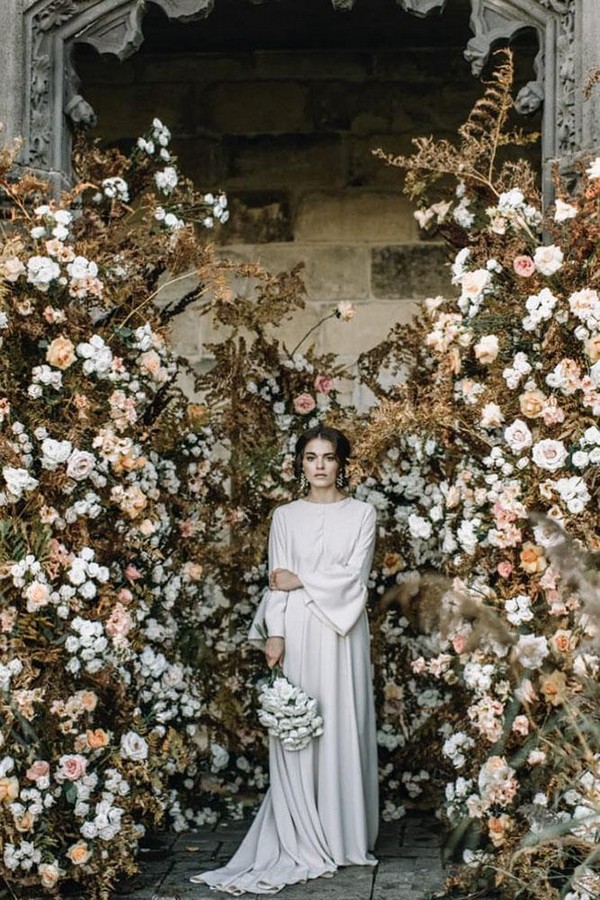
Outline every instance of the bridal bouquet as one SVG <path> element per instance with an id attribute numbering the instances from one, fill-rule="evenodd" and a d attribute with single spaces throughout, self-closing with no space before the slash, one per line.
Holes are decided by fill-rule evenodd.
<path id="1" fill-rule="evenodd" d="M 304 690 L 291 684 L 280 668 L 273 670 L 272 680 L 264 684 L 260 690 L 258 716 L 261 724 L 268 728 L 270 735 L 279 739 L 285 750 L 296 751 L 305 748 L 313 738 L 320 736 L 323 732 L 323 719 L 317 712 L 316 700 L 308 696 Z"/>

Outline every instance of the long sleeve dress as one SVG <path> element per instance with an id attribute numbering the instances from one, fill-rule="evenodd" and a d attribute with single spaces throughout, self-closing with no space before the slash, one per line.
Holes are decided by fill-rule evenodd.
<path id="1" fill-rule="evenodd" d="M 286 568 L 297 574 L 304 587 L 293 591 L 266 591 L 257 612 L 248 638 L 259 642 L 264 634 L 285 637 L 284 674 L 317 700 L 324 723 L 324 734 L 299 751 L 285 751 L 277 739 L 270 738 L 270 788 L 242 844 L 225 867 L 193 876 L 192 880 L 232 894 L 274 894 L 287 885 L 334 873 L 338 866 L 377 864 L 371 853 L 378 829 L 377 749 L 366 603 L 368 578 L 374 549 L 376 515 L 373 507 L 350 497 L 338 502 L 322 504 L 300 499 L 278 508 L 273 515 L 269 543 L 269 569 Z"/>

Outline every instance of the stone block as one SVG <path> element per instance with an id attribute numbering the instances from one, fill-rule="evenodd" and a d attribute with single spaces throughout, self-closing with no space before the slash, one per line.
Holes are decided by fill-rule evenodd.
<path id="1" fill-rule="evenodd" d="M 230 220 L 226 228 L 221 229 L 221 243 L 248 243 L 252 244 L 274 242 L 284 242 L 293 240 L 293 232 L 289 197 L 285 192 L 265 191 L 261 192 L 230 192 L 229 197 Z"/>
<path id="2" fill-rule="evenodd" d="M 5 127 L 1 136 L 2 143 L 23 135 L 23 120 L 25 69 L 24 38 L 22 0 L 3 0 L 0 15 L 0 58 L 2 62 L 2 88 L 0 92 L 0 122 Z"/>
<path id="3" fill-rule="evenodd" d="M 418 244 L 392 245 L 372 248 L 371 288 L 373 296 L 378 298 L 401 299 L 422 299 L 433 296 L 449 294 L 451 290 L 448 254 L 445 245 L 434 242 L 425 242 Z"/>
<path id="4" fill-rule="evenodd" d="M 312 193 L 303 197 L 296 216 L 295 237 L 296 241 L 333 241 L 342 242 L 355 241 L 378 242 L 386 241 L 395 242 L 418 240 L 418 229 L 412 213 L 412 204 L 400 193 L 367 191 L 358 189 L 351 189 L 344 192 Z"/>
<path id="5" fill-rule="evenodd" d="M 224 256 L 248 260 L 259 262 L 267 269 L 276 273 L 290 269 L 299 263 L 304 263 L 303 279 L 307 290 L 307 296 L 310 301 L 326 301 L 334 304 L 341 300 L 357 300 L 366 299 L 368 295 L 368 249 L 364 246 L 302 244 L 296 242 L 289 244 L 235 245 L 222 251 Z"/>
<path id="6" fill-rule="evenodd" d="M 158 117 L 175 133 L 187 132 L 190 125 L 190 116 L 194 108 L 194 91 L 192 85 L 182 84 L 165 85 L 161 84 L 147 85 L 135 84 L 128 86 L 119 92 L 119 103 L 114 103 L 115 95 L 114 85 L 97 83 L 89 86 L 85 93 L 86 98 L 98 113 L 98 123 L 95 130 L 104 140 L 109 142 L 128 137 L 136 137 L 147 132 L 154 118 Z"/>
<path id="7" fill-rule="evenodd" d="M 83 84 L 83 92 L 86 97 L 89 87 L 94 84 L 129 85 L 133 84 L 137 77 L 137 71 L 136 64 L 138 57 L 134 56 L 120 62 L 112 56 L 100 56 L 91 46 L 84 44 L 75 44 L 75 65 Z"/>
<path id="8" fill-rule="evenodd" d="M 175 137 L 172 142 L 173 153 L 177 155 L 179 168 L 184 175 L 192 179 L 196 187 L 201 190 L 216 190 L 224 183 L 226 163 L 220 139 L 213 137 L 187 137 Z"/>
<path id="9" fill-rule="evenodd" d="M 259 51 L 255 53 L 256 76 L 260 78 L 271 79 L 295 79 L 305 81 L 322 81 L 341 80 L 349 82 L 362 82 L 370 77 L 372 66 L 372 57 L 370 53 L 339 51 L 334 53 L 321 50 L 313 51 L 295 51 L 294 53 L 277 51 Z"/>
<path id="10" fill-rule="evenodd" d="M 462 54 L 463 46 L 448 44 L 432 48 L 422 46 L 417 49 L 408 49 L 403 52 L 395 50 L 378 50 L 373 56 L 373 77 L 384 82 L 397 82 L 412 86 L 419 84 L 435 85 L 453 80 L 468 72 L 468 66 Z"/>
<path id="11" fill-rule="evenodd" d="M 325 348 L 335 348 L 336 352 L 345 357 L 355 357 L 380 343 L 396 323 L 406 323 L 411 321 L 417 309 L 416 304 L 409 302 L 372 301 L 355 304 L 356 315 L 349 323 L 334 318 L 325 323 L 322 340 Z"/>
<path id="12" fill-rule="evenodd" d="M 311 114 L 314 127 L 316 131 L 326 132 L 351 130 L 353 123 L 357 118 L 368 114 L 378 124 L 373 130 L 386 130 L 392 122 L 394 102 L 397 92 L 397 86 L 371 82 L 355 86 L 342 81 L 335 82 L 323 82 L 314 86 L 311 92 Z"/>
<path id="13" fill-rule="evenodd" d="M 217 82 L 226 82 L 249 81 L 255 76 L 255 53 L 233 53 L 229 54 L 209 53 L 181 53 L 142 55 L 136 55 L 137 79 L 146 83 L 155 83 L 191 82 L 201 85 L 213 84 Z"/>
<path id="14" fill-rule="evenodd" d="M 384 152 L 395 155 L 408 155 L 414 149 L 411 142 L 412 135 L 407 133 L 402 135 L 383 132 L 366 136 L 361 136 L 354 134 L 344 136 L 346 170 L 344 183 L 355 187 L 390 188 L 396 191 L 400 190 L 403 182 L 403 172 L 399 169 L 388 165 L 372 153 L 380 147 Z"/>
<path id="15" fill-rule="evenodd" d="M 278 81 L 221 83 L 205 94 L 204 99 L 211 110 L 210 117 L 212 127 L 224 135 L 249 135 L 303 133 L 312 131 L 312 126 L 307 114 L 308 91 L 304 85 L 293 81 L 284 82 Z"/>
<path id="16" fill-rule="evenodd" d="M 341 138 L 336 136 L 310 135 L 226 138 L 223 142 L 223 147 L 227 157 L 227 176 L 226 187 L 250 190 L 258 188 L 275 189 L 290 189 L 306 187 L 340 187 L 344 180 Z"/>

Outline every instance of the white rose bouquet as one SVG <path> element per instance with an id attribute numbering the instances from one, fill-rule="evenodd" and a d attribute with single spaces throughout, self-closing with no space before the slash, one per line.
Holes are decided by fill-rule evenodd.
<path id="1" fill-rule="evenodd" d="M 261 723 L 269 730 L 269 734 L 280 740 L 284 749 L 290 751 L 296 751 L 306 748 L 313 738 L 320 736 L 323 732 L 323 718 L 318 714 L 316 700 L 308 696 L 304 690 L 291 684 L 280 668 L 273 669 L 270 681 L 263 684 L 260 690 L 258 716 Z"/>

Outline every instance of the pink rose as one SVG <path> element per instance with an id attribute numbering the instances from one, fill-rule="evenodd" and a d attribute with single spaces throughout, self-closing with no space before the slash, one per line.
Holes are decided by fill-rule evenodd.
<path id="1" fill-rule="evenodd" d="M 512 564 L 507 560 L 503 560 L 498 564 L 497 569 L 499 575 L 504 578 L 509 577 L 513 569 Z"/>
<path id="2" fill-rule="evenodd" d="M 462 634 L 456 634 L 452 639 L 452 645 L 455 652 L 459 655 L 463 653 L 466 645 L 466 637 Z"/>
<path id="3" fill-rule="evenodd" d="M 141 573 L 134 565 L 130 564 L 125 568 L 125 578 L 130 582 L 134 582 L 143 577 Z"/>
<path id="4" fill-rule="evenodd" d="M 535 264 L 533 259 L 527 255 L 516 256 L 513 262 L 513 268 L 516 274 L 526 278 L 531 276 L 535 270 Z"/>
<path id="5" fill-rule="evenodd" d="M 519 715 L 515 717 L 512 727 L 513 732 L 522 736 L 526 736 L 529 732 L 529 721 L 526 715 Z"/>
<path id="6" fill-rule="evenodd" d="M 41 778 L 48 777 L 50 770 L 50 766 L 48 762 L 43 760 L 35 760 L 25 774 L 27 778 L 32 781 L 36 781 Z"/>
<path id="7" fill-rule="evenodd" d="M 76 781 L 84 775 L 86 771 L 87 762 L 85 758 L 78 754 L 68 754 L 62 756 L 59 760 L 60 769 L 56 774 L 56 778 L 61 781 L 65 779 L 73 782 Z"/>
<path id="8" fill-rule="evenodd" d="M 315 377 L 314 386 L 316 391 L 320 393 L 327 394 L 332 390 L 333 386 L 333 380 L 331 376 L 327 375 L 318 375 Z"/>
<path id="9" fill-rule="evenodd" d="M 117 603 L 113 609 L 110 616 L 106 622 L 105 627 L 106 632 L 114 639 L 116 643 L 121 643 L 132 628 L 134 623 L 130 615 L 121 603 Z"/>
<path id="10" fill-rule="evenodd" d="M 316 405 L 315 399 L 309 393 L 302 393 L 295 398 L 293 402 L 294 408 L 296 412 L 302 415 L 308 414 L 314 410 Z"/>

